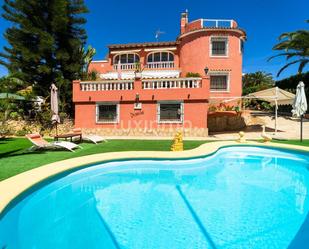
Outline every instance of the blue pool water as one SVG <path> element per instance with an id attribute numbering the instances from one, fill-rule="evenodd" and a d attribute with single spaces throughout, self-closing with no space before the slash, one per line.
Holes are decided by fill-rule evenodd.
<path id="1" fill-rule="evenodd" d="M 140 160 L 104 163 L 79 170 L 48 183 L 34 191 L 9 210 L 0 220 L 0 248 L 13 249 L 17 248 L 28 249 L 90 249 L 94 248 L 107 249 L 193 249 L 215 248 L 240 249 L 287 248 L 300 238 L 300 228 L 304 225 L 309 208 L 308 192 L 309 182 L 309 154 L 294 153 L 286 151 L 253 147 L 229 147 L 220 150 L 212 156 L 197 159 L 183 160 Z"/>

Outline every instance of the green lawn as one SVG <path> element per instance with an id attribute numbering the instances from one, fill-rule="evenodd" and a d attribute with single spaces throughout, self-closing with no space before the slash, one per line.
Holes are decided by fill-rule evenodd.
<path id="1" fill-rule="evenodd" d="M 272 142 L 279 143 L 290 144 L 294 145 L 309 146 L 309 139 L 305 139 L 305 141 L 304 139 L 301 143 L 300 140 L 272 140 Z"/>
<path id="2" fill-rule="evenodd" d="M 31 152 L 26 149 L 31 148 L 31 144 L 27 139 L 21 138 L 9 138 L 0 140 L 0 181 L 25 171 L 50 163 L 71 158 L 76 157 L 105 152 L 126 151 L 170 151 L 171 140 L 111 140 L 107 143 L 101 143 L 97 145 L 90 143 L 82 143 L 81 145 L 84 149 L 77 149 L 75 153 L 67 151 L 52 151 L 48 150 Z M 208 141 L 185 141 L 184 146 L 186 150 L 195 148 Z M 297 140 L 278 141 L 274 140 L 272 142 L 309 146 L 309 138 L 301 143 Z"/>
<path id="3" fill-rule="evenodd" d="M 29 140 L 22 138 L 9 138 L 0 140 L 0 181 L 25 171 L 53 162 L 76 157 L 105 152 L 128 151 L 170 151 L 171 140 L 111 140 L 107 143 L 101 143 L 97 145 L 90 143 L 81 143 L 82 149 L 77 149 L 75 153 L 67 151 L 52 151 L 48 150 L 31 152 L 27 150 L 31 145 Z M 186 150 L 195 148 L 207 141 L 184 141 L 184 147 Z"/>

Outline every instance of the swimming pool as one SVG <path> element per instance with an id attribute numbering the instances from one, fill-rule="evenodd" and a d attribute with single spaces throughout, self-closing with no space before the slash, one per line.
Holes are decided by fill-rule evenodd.
<path id="1" fill-rule="evenodd" d="M 0 248 L 27 248 L 46 249 L 89 248 L 126 249 L 145 248 L 149 249 L 216 248 L 253 248 L 281 248 L 287 248 L 301 238 L 299 230 L 306 221 L 309 208 L 308 192 L 309 182 L 309 154 L 294 153 L 290 151 L 257 147 L 229 147 L 221 149 L 211 156 L 185 160 L 135 160 L 104 163 L 82 169 L 56 179 L 33 191 L 7 212 L 0 220 Z"/>

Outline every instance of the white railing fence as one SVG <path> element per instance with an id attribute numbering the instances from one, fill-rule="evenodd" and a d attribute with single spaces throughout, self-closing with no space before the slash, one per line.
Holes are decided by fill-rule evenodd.
<path id="1" fill-rule="evenodd" d="M 134 81 L 115 81 L 111 82 L 81 82 L 80 85 L 80 90 L 83 91 L 100 91 L 119 90 L 133 90 L 134 88 Z"/>
<path id="2" fill-rule="evenodd" d="M 123 70 L 135 70 L 137 66 L 137 64 L 135 63 L 128 63 L 124 64 L 120 64 L 120 69 Z M 118 70 L 118 64 L 114 64 L 116 65 L 113 65 L 114 70 Z"/>
<path id="3" fill-rule="evenodd" d="M 175 79 L 167 79 L 143 80 L 142 83 L 142 89 L 161 89 L 180 88 L 200 88 L 201 86 L 201 78 L 179 78 Z"/>
<path id="4" fill-rule="evenodd" d="M 170 61 L 171 62 L 148 62 L 146 65 L 146 67 L 151 69 L 164 68 L 174 68 L 174 62 Z"/>
<path id="5" fill-rule="evenodd" d="M 221 19 L 202 19 L 202 26 L 205 28 L 209 27 L 213 27 L 220 28 L 220 27 L 231 28 L 233 27 L 233 20 Z"/>
<path id="6" fill-rule="evenodd" d="M 202 88 L 202 78 L 174 78 L 172 79 L 146 79 L 142 80 L 142 89 L 167 89 L 188 88 Z M 87 82 L 80 82 L 80 91 L 99 91 L 122 90 L 134 90 L 134 80 L 129 80 L 127 81 L 109 81 Z"/>

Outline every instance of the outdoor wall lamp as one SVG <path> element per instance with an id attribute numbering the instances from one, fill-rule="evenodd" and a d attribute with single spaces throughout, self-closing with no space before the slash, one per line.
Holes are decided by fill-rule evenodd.
<path id="1" fill-rule="evenodd" d="M 140 99 L 139 93 L 136 93 L 135 99 L 136 101 L 134 104 L 134 110 L 141 110 L 142 108 L 142 103 L 139 102 L 139 97 Z"/>
<path id="2" fill-rule="evenodd" d="M 205 75 L 208 75 L 209 69 L 207 66 L 204 68 Z"/>
<path id="3" fill-rule="evenodd" d="M 139 97 L 140 99 L 139 93 L 136 93 L 136 97 L 135 97 L 137 102 L 139 102 Z"/>

